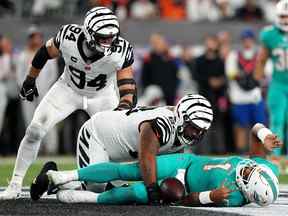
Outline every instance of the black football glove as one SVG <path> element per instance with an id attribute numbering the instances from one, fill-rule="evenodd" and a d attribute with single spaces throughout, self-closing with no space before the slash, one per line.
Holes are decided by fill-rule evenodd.
<path id="1" fill-rule="evenodd" d="M 158 184 L 157 183 L 153 183 L 147 186 L 146 185 L 146 189 L 148 194 L 148 203 L 152 205 L 160 205 L 162 202 L 160 188 Z"/>
<path id="2" fill-rule="evenodd" d="M 29 76 L 28 75 L 23 83 L 22 87 L 20 91 L 20 98 L 24 100 L 33 101 L 34 99 L 34 97 L 38 97 L 39 96 L 38 91 L 36 86 L 36 82 L 35 78 Z"/>

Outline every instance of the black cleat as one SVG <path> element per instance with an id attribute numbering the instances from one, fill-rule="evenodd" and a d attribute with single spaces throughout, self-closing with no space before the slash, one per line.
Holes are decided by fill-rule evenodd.
<path id="1" fill-rule="evenodd" d="M 56 186 L 53 182 L 49 182 L 48 188 L 47 191 L 47 195 L 57 194 L 58 190 L 59 190 L 58 186 Z"/>
<path id="2" fill-rule="evenodd" d="M 50 170 L 53 170 L 58 171 L 56 163 L 52 161 L 48 161 L 50 162 L 45 163 L 43 167 L 38 175 L 33 181 L 30 188 L 30 193 L 31 199 L 35 201 L 39 200 L 42 195 L 48 190 L 49 182 L 49 181 L 48 177 L 46 173 Z"/>

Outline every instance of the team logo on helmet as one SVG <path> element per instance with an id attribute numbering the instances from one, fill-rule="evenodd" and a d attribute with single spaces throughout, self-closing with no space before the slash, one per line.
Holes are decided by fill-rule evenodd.
<path id="1" fill-rule="evenodd" d="M 250 159 L 246 159 L 238 163 L 236 169 L 236 182 L 241 191 L 245 197 L 248 201 L 253 202 L 261 206 L 266 206 L 274 202 L 277 198 L 279 194 L 279 183 L 277 178 L 271 169 L 267 166 L 263 164 L 258 164 Z"/>

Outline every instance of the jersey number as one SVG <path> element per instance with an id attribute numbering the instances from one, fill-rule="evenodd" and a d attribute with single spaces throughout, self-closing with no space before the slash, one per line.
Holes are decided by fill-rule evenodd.
<path id="1" fill-rule="evenodd" d="M 154 106 L 148 107 L 143 107 L 145 106 L 141 107 L 138 107 L 128 110 L 125 114 L 128 116 L 133 113 L 135 113 L 141 111 L 153 110 L 154 109 L 158 107 L 152 107 Z"/>
<path id="2" fill-rule="evenodd" d="M 206 164 L 203 168 L 204 171 L 208 171 L 212 169 L 222 169 L 227 171 L 228 170 L 232 168 L 230 167 L 232 167 L 230 163 L 225 163 L 223 164 Z"/>
<path id="3" fill-rule="evenodd" d="M 277 58 L 277 59 L 276 66 L 275 64 L 277 70 L 282 71 L 287 70 L 288 68 L 288 50 L 279 48 L 273 50 L 273 56 L 274 54 Z"/>
<path id="4" fill-rule="evenodd" d="M 96 87 L 96 91 L 97 91 L 105 87 L 107 80 L 107 75 L 103 74 L 99 74 L 96 78 L 87 82 L 86 81 L 86 73 L 83 71 L 77 69 L 72 66 L 69 66 L 69 70 L 72 72 L 70 73 L 74 76 L 71 76 L 71 79 L 75 86 L 76 86 L 80 89 L 84 89 L 86 82 L 88 87 Z"/>
<path id="5" fill-rule="evenodd" d="M 76 37 L 75 37 L 74 33 L 77 34 L 79 34 L 81 31 L 82 30 L 78 27 L 72 26 L 68 29 L 70 30 L 70 34 L 68 36 L 68 33 L 65 37 L 65 39 L 72 41 L 76 41 Z"/>

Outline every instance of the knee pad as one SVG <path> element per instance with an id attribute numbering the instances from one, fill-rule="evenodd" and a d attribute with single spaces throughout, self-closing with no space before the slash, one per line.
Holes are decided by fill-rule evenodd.
<path id="1" fill-rule="evenodd" d="M 28 127 L 26 131 L 26 135 L 28 140 L 31 142 L 35 142 L 40 140 L 45 136 L 46 132 L 46 130 L 39 124 L 31 123 Z"/>

